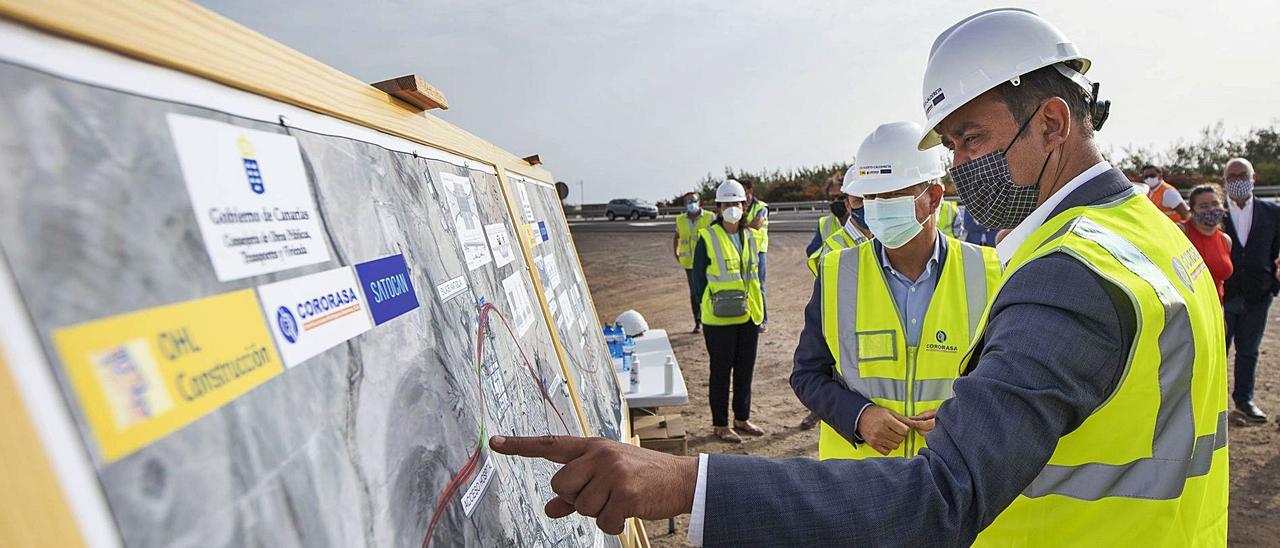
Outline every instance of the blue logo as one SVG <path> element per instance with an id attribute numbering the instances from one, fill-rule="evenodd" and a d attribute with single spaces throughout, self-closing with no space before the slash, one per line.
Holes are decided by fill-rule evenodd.
<path id="1" fill-rule="evenodd" d="M 545 221 L 538 221 L 538 225 L 540 236 L 542 241 L 548 241 L 549 237 L 548 230 Z"/>
<path id="2" fill-rule="evenodd" d="M 281 333 L 290 344 L 295 343 L 299 335 L 298 324 L 293 314 L 288 307 L 280 306 L 277 311 L 276 320 Z"/>
<path id="3" fill-rule="evenodd" d="M 375 326 L 383 323 L 417 308 L 419 304 L 414 291 L 403 255 L 398 254 L 355 265 L 356 271 Z"/>
<path id="4" fill-rule="evenodd" d="M 255 157 L 255 149 L 251 142 L 243 135 L 237 141 L 237 147 L 240 151 L 242 158 L 243 165 L 250 188 L 255 194 L 261 194 L 265 193 L 265 188 L 259 165 Z"/>
<path id="5" fill-rule="evenodd" d="M 947 339 L 947 336 L 945 332 L 941 330 L 936 332 L 935 337 L 938 343 L 945 343 Z"/>

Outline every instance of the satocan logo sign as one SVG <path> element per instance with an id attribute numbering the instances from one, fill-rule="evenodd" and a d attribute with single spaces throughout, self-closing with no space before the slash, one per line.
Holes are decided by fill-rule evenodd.
<path id="1" fill-rule="evenodd" d="M 403 255 L 393 255 L 363 263 L 357 264 L 355 268 L 374 323 L 379 325 L 417 308 L 419 304 L 414 291 Z"/>
<path id="2" fill-rule="evenodd" d="M 291 367 L 373 328 L 364 301 L 357 288 L 358 284 L 354 271 L 349 266 L 261 286 L 258 293 L 264 315 L 268 320 L 285 366 Z"/>

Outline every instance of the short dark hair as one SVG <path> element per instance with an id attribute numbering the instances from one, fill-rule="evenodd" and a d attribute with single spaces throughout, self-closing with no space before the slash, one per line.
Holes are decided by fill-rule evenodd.
<path id="1" fill-rule="evenodd" d="M 1215 195 L 1221 203 L 1225 203 L 1225 198 L 1222 189 L 1219 185 L 1211 183 L 1197 185 L 1190 191 L 1187 202 L 1189 208 L 1195 203 L 1195 199 L 1200 195 L 1206 193 L 1211 193 Z"/>
<path id="2" fill-rule="evenodd" d="M 749 189 L 753 188 L 753 182 L 749 180 L 743 180 L 745 181 L 740 181 L 740 183 L 745 189 Z"/>
<path id="3" fill-rule="evenodd" d="M 1147 164 L 1141 167 L 1140 171 L 1145 171 L 1149 169 L 1154 169 L 1158 174 L 1163 175 L 1164 171 L 1160 166 L 1149 164 Z"/>
<path id="4" fill-rule="evenodd" d="M 699 196 L 696 192 L 692 191 L 688 191 L 690 192 L 686 192 L 683 196 L 687 198 L 688 197 L 692 196 L 694 198 L 699 198 Z"/>
<path id="5" fill-rule="evenodd" d="M 1005 104 L 1019 125 L 1025 122 L 1035 111 L 1043 101 L 1051 97 L 1059 97 L 1065 101 L 1071 113 L 1072 119 L 1079 126 L 1082 136 L 1089 138 L 1093 136 L 1092 115 L 1089 108 L 1090 102 L 1089 94 L 1076 83 L 1060 73 L 1051 65 L 1021 75 L 1019 85 L 1015 86 L 1007 80 L 994 88 L 996 95 Z"/>

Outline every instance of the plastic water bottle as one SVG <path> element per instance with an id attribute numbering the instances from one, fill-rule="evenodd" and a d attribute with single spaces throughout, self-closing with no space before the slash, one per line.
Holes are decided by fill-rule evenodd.
<path id="1" fill-rule="evenodd" d="M 634 339 L 631 337 L 624 334 L 623 337 L 622 349 L 624 365 L 624 370 L 629 370 L 634 369 Z"/>
<path id="2" fill-rule="evenodd" d="M 668 354 L 664 365 L 664 394 L 669 394 L 673 391 L 675 362 L 672 355 Z"/>

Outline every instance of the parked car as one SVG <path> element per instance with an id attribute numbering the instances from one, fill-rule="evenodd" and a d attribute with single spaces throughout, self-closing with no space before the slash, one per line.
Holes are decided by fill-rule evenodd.
<path id="1" fill-rule="evenodd" d="M 607 219 L 611 221 L 621 217 L 628 218 L 633 220 L 638 219 L 642 216 L 646 216 L 652 219 L 656 219 L 658 215 L 658 208 L 652 203 L 633 198 L 620 198 L 612 200 L 607 204 L 606 213 Z"/>

